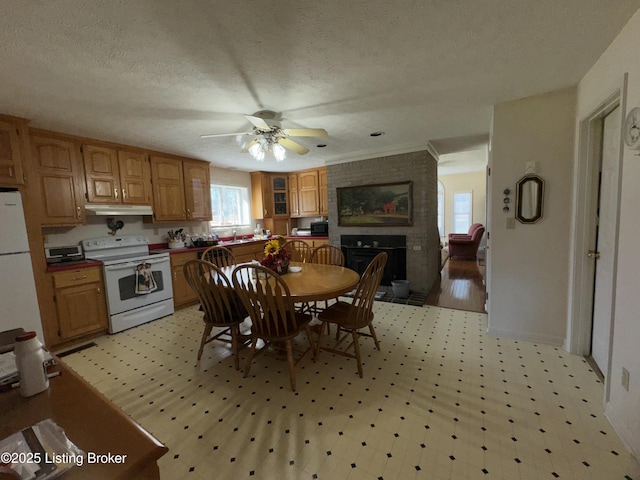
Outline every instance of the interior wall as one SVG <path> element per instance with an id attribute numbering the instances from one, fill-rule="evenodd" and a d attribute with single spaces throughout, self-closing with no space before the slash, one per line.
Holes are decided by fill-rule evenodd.
<path id="1" fill-rule="evenodd" d="M 489 245 L 491 249 L 488 266 L 492 273 L 488 281 L 489 303 L 489 334 L 562 345 L 566 334 L 567 298 L 568 289 L 572 184 L 576 89 L 571 88 L 496 105 L 493 114 L 490 188 L 492 201 Z M 503 189 L 508 188 L 515 193 L 517 181 L 525 174 L 525 162 L 535 162 L 535 170 L 545 181 L 543 218 L 534 224 L 523 224 L 514 220 L 515 207 L 508 213 L 503 212 Z M 508 228 L 508 221 L 514 222 L 514 228 Z"/>
<path id="2" fill-rule="evenodd" d="M 640 284 L 640 251 L 637 246 L 640 235 L 640 223 L 638 217 L 640 206 L 640 159 L 637 152 L 625 147 L 623 151 L 620 208 L 619 218 L 618 265 L 614 303 L 614 327 L 611 348 L 611 377 L 609 381 L 609 398 L 605 406 L 607 416 L 618 433 L 636 457 L 640 457 L 640 416 L 637 411 L 640 404 L 640 356 L 637 351 L 640 340 L 640 296 L 637 289 Z M 629 47 L 640 43 L 640 9 L 632 18 L 614 41 L 577 86 L 577 120 L 582 120 L 616 89 L 621 85 L 624 74 L 628 72 L 627 94 L 625 107 L 627 112 L 634 107 L 640 106 L 640 69 L 636 49 Z M 629 391 L 621 386 L 622 368 L 626 368 L 629 373 Z M 576 165 L 584 160 L 576 154 Z"/>
<path id="3" fill-rule="evenodd" d="M 327 165 L 329 217 L 329 235 L 331 244 L 340 245 L 341 234 L 356 235 L 360 234 L 369 235 L 381 234 L 394 235 L 407 235 L 407 279 L 410 283 L 411 290 L 428 294 L 440 270 L 440 259 L 439 238 L 437 226 L 437 161 L 428 151 L 420 151 L 346 163 Z M 413 181 L 413 221 L 411 226 L 377 227 L 338 226 L 337 187 L 400 182 L 409 180 Z"/>
<path id="4" fill-rule="evenodd" d="M 449 233 L 468 233 L 466 232 L 453 232 L 453 194 L 457 192 L 472 191 L 473 200 L 472 211 L 472 223 L 481 223 L 486 226 L 486 173 L 483 171 L 458 174 L 444 175 L 439 175 L 438 180 L 441 181 L 444 187 L 445 203 L 444 208 L 444 224 L 445 230 L 442 235 L 446 238 Z"/>

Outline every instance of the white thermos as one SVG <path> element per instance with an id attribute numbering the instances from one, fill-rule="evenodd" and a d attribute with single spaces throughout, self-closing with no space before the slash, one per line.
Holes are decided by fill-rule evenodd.
<path id="1" fill-rule="evenodd" d="M 45 358 L 43 346 L 36 336 L 36 332 L 26 332 L 16 337 L 14 352 L 15 356 L 16 364 L 20 378 L 20 392 L 22 396 L 27 397 L 31 396 L 46 390 L 49 386 L 49 381 L 44 363 Z"/>

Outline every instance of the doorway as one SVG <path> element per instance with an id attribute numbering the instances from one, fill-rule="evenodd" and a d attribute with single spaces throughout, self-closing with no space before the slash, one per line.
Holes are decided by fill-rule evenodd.
<path id="1" fill-rule="evenodd" d="M 594 270 L 591 342 L 591 356 L 598 369 L 603 376 L 607 375 L 610 353 L 610 343 L 612 330 L 613 296 L 613 285 L 615 269 L 615 259 L 613 254 L 615 249 L 615 235 L 617 212 L 617 205 L 616 198 L 618 178 L 618 160 L 620 156 L 620 144 L 621 126 L 620 105 L 616 107 L 596 122 L 600 130 L 601 155 L 599 163 L 595 231 L 595 249 L 587 254 L 594 260 Z"/>
<path id="2" fill-rule="evenodd" d="M 577 355 L 597 358 L 596 364 L 605 378 L 605 403 L 609 397 L 611 342 L 613 337 L 617 260 L 618 228 L 622 158 L 622 141 L 620 130 L 625 113 L 627 77 L 625 73 L 621 86 L 588 115 L 581 120 L 579 126 L 578 160 L 575 179 L 574 214 L 572 229 L 573 241 L 569 325 L 566 350 Z"/>

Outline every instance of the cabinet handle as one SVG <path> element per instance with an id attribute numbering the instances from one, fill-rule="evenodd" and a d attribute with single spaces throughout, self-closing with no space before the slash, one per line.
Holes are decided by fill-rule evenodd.
<path id="1" fill-rule="evenodd" d="M 126 190 L 124 189 L 122 189 L 122 196 L 123 200 L 126 199 Z"/>
<path id="2" fill-rule="evenodd" d="M 173 279 L 176 280 L 177 280 L 177 275 L 175 271 L 173 273 Z"/>
<path id="3" fill-rule="evenodd" d="M 118 190 L 119 189 L 115 188 L 114 189 L 115 198 L 118 199 Z"/>
<path id="4" fill-rule="evenodd" d="M 98 294 L 101 294 L 101 290 L 99 286 L 96 290 Z"/>
<path id="5" fill-rule="evenodd" d="M 83 280 L 87 278 L 86 274 L 85 276 L 77 277 L 73 278 L 72 281 L 78 281 Z"/>
<path id="6" fill-rule="evenodd" d="M 81 210 L 80 206 L 78 206 L 76 207 L 77 213 L 77 218 L 80 219 L 81 217 Z"/>
<path id="7" fill-rule="evenodd" d="M 190 209 L 187 209 L 187 217 L 188 219 L 192 217 L 192 215 Z"/>

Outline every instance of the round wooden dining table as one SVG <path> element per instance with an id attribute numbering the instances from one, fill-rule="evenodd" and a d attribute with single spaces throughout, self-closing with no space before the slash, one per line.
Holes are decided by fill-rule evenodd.
<path id="1" fill-rule="evenodd" d="M 360 278 L 358 273 L 345 267 L 330 265 L 310 263 L 291 262 L 290 266 L 298 266 L 302 269 L 298 272 L 289 272 L 281 275 L 282 280 L 286 283 L 295 302 L 303 303 L 333 299 L 354 289 Z M 225 274 L 230 280 L 235 266 L 222 268 Z"/>

